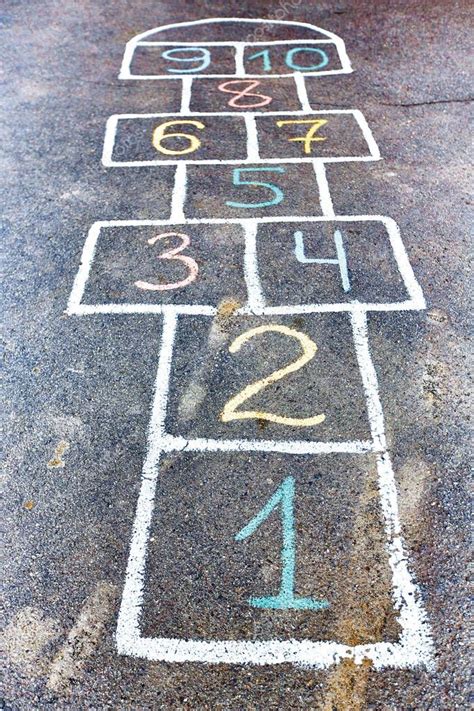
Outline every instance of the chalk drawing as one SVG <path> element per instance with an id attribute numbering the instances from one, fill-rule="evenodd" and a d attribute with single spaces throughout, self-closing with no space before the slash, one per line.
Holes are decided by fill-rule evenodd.
<path id="1" fill-rule="evenodd" d="M 329 607 L 328 601 L 304 597 L 299 597 L 294 595 L 295 579 L 296 555 L 294 509 L 295 480 L 293 476 L 288 476 L 268 501 L 256 515 L 235 537 L 235 541 L 242 541 L 252 535 L 269 516 L 276 507 L 280 505 L 281 513 L 282 535 L 281 560 L 281 582 L 278 596 L 253 597 L 249 598 L 249 604 L 254 607 L 266 609 L 274 609 L 321 610 Z"/>
<path id="2" fill-rule="evenodd" d="M 296 47 L 288 51 L 286 55 L 285 62 L 289 68 L 299 72 L 313 72 L 322 69 L 327 66 L 329 62 L 329 58 L 327 54 L 323 49 L 315 47 Z M 301 54 L 304 53 L 310 53 L 319 55 L 319 60 L 317 64 L 308 66 L 299 64 L 294 60 L 295 54 Z"/>
<path id="3" fill-rule="evenodd" d="M 164 51 L 161 56 L 165 59 L 180 63 L 193 63 L 197 61 L 202 62 L 199 66 L 186 69 L 181 68 L 179 69 L 167 67 L 168 72 L 181 74 L 186 73 L 196 73 L 205 70 L 209 65 L 211 61 L 211 56 L 210 51 L 206 48 L 198 47 L 194 48 L 186 47 L 179 47 Z M 193 56 L 185 57 L 174 56 L 176 53 L 180 54 L 189 52 Z M 201 54 L 199 55 L 195 55 L 198 50 Z"/>
<path id="4" fill-rule="evenodd" d="M 173 120 L 161 124 L 154 129 L 152 139 L 152 144 L 156 150 L 167 155 L 182 155 L 194 152 L 201 146 L 201 141 L 196 136 L 181 132 L 165 133 L 166 128 L 176 125 L 192 125 L 199 129 L 204 129 L 206 125 L 199 121 L 187 120 Z M 163 140 L 169 138 L 183 138 L 189 141 L 189 146 L 178 150 L 168 149 L 162 145 Z"/>
<path id="5" fill-rule="evenodd" d="M 380 160 L 379 148 L 361 111 L 312 111 L 304 78 L 353 72 L 342 38 L 308 23 L 239 18 L 212 18 L 157 27 L 137 35 L 126 44 L 119 79 L 150 80 L 178 78 L 182 84 L 180 114 L 118 114 L 107 121 L 102 162 L 106 166 L 176 165 L 169 219 L 100 221 L 90 228 L 66 311 L 74 315 L 152 313 L 162 315 L 163 325 L 147 448 L 116 635 L 118 653 L 153 660 L 176 662 L 226 663 L 263 665 L 288 663 L 323 669 L 348 658 L 358 664 L 370 659 L 374 670 L 386 668 L 434 667 L 434 648 L 420 593 L 410 572 L 400 526 L 395 478 L 388 450 L 377 376 L 370 352 L 367 317 L 369 312 L 409 311 L 426 308 L 421 288 L 414 275 L 396 223 L 384 216 L 336 216 L 326 173 L 325 163 Z M 376 457 L 381 508 L 385 529 L 387 558 L 392 574 L 392 599 L 402 633 L 397 641 L 350 646 L 334 641 L 283 639 L 246 640 L 232 639 L 183 639 L 141 636 L 141 624 L 149 537 L 162 455 L 185 450 L 189 452 L 278 452 L 297 455 L 372 453 Z M 209 304 L 85 304 L 83 298 L 101 232 L 116 227 L 163 227 L 182 239 L 181 246 L 158 255 L 160 259 L 179 259 L 190 271 L 183 281 L 165 286 L 173 289 L 197 276 L 197 264 L 180 252 L 188 246 L 184 233 L 174 231 L 204 224 L 240 225 L 245 243 L 243 271 L 249 299 L 234 315 L 266 316 L 346 312 L 351 325 L 353 343 L 365 398 L 371 439 L 344 441 L 275 440 L 265 439 L 187 438 L 167 433 L 166 418 L 174 346 L 179 319 L 191 314 L 213 319 L 218 310 Z M 303 230 L 295 231 L 295 256 L 301 263 L 338 264 L 344 292 L 351 290 L 343 237 L 345 224 L 378 222 L 384 226 L 408 298 L 378 303 L 349 302 L 267 306 L 259 274 L 258 225 L 271 223 L 304 224 L 332 223 L 337 259 L 306 257 Z M 247 133 L 247 158 L 209 159 L 175 158 L 198 150 L 199 137 L 189 134 L 177 134 L 190 142 L 184 153 L 172 153 L 169 160 L 114 160 L 113 152 L 120 120 L 162 119 L 164 128 L 189 116 L 194 82 L 209 77 L 231 80 L 219 84 L 220 91 L 236 95 L 227 103 L 233 108 L 251 109 L 242 115 Z M 187 164 L 240 165 L 233 173 L 233 185 L 271 191 L 272 200 L 252 203 L 227 203 L 247 211 L 281 203 L 284 191 L 273 183 L 245 179 L 247 172 L 284 172 L 283 163 L 297 163 L 312 162 L 323 217 L 272 216 L 200 219 L 186 216 Z M 252 597 L 249 604 L 271 610 L 295 608 L 323 614 L 330 601 L 294 597 L 296 548 L 294 516 L 294 476 L 287 476 L 270 499 L 235 538 L 242 545 L 278 506 L 282 523 L 281 584 L 277 596 Z M 302 357 L 249 386 L 225 404 L 221 419 L 229 421 L 263 415 L 284 420 L 288 418 L 263 412 L 237 410 L 243 402 L 273 382 L 302 367 L 316 353 L 316 344 L 304 334 L 279 324 L 258 326 L 240 335 L 230 346 L 235 353 L 251 338 L 273 330 L 297 340 L 303 349 Z M 365 155 L 315 157 L 310 155 L 313 142 L 326 138 L 316 132 L 336 114 L 351 114 L 369 150 Z M 282 127 L 290 123 L 310 123 L 306 136 L 292 136 L 287 140 L 303 142 L 303 155 L 297 158 L 276 156 L 264 159 L 260 157 L 258 115 L 275 116 Z M 272 98 L 254 91 L 260 84 L 251 82 L 269 75 L 276 57 L 284 58 L 302 110 L 294 112 L 259 112 Z M 314 38 L 253 42 L 247 40 L 250 30 L 265 24 L 309 31 Z M 233 25 L 243 28 L 244 39 L 198 42 L 185 37 L 196 28 Z M 164 74 L 133 74 L 131 68 L 135 53 L 159 49 L 165 64 Z M 232 49 L 235 68 L 229 73 L 222 72 L 212 54 L 214 46 Z M 159 39 L 166 30 L 183 30 L 184 40 L 170 42 Z M 191 123 L 207 116 L 236 116 L 229 112 L 193 112 Z M 158 151 L 166 154 L 161 142 L 172 135 L 163 129 L 153 136 Z M 260 66 L 263 74 L 247 74 L 249 66 Z M 262 99 L 257 103 L 243 104 L 247 97 Z M 334 51 L 341 66 L 332 69 Z M 151 246 L 165 235 L 160 234 L 148 242 Z M 260 163 L 261 167 L 241 167 L 246 163 Z M 270 74 L 274 79 L 288 74 Z"/>
<path id="6" fill-rule="evenodd" d="M 233 172 L 233 184 L 236 186 L 243 186 L 262 187 L 271 191 L 274 195 L 271 200 L 253 203 L 243 203 L 232 201 L 225 201 L 228 206 L 237 208 L 254 209 L 268 207 L 276 205 L 283 201 L 284 197 L 284 193 L 278 186 L 273 183 L 251 180 L 242 179 L 242 173 L 256 173 L 260 172 L 271 173 L 285 173 L 284 167 L 260 167 L 258 168 L 235 168 Z"/>
<path id="7" fill-rule="evenodd" d="M 294 233 L 295 243 L 295 248 L 294 253 L 299 262 L 305 264 L 337 264 L 339 268 L 343 290 L 347 292 L 351 290 L 347 262 L 346 252 L 344 247 L 342 235 L 340 229 L 334 230 L 334 240 L 336 248 L 337 259 L 325 258 L 309 258 L 305 256 L 304 247 L 304 237 L 302 232 L 298 230 Z"/>
<path id="8" fill-rule="evenodd" d="M 323 49 L 314 47 L 306 47 L 298 46 L 287 51 L 285 57 L 285 62 L 288 67 L 296 71 L 309 73 L 323 68 L 327 66 L 329 62 L 329 58 L 327 54 Z M 262 68 L 264 72 L 271 72 L 272 68 L 271 53 L 271 49 L 264 49 L 246 58 L 247 62 L 262 58 Z M 293 59 L 296 54 L 306 53 L 318 54 L 319 60 L 316 65 L 303 65 L 299 64 Z"/>
<path id="9" fill-rule="evenodd" d="M 267 47 L 276 45 L 289 46 L 302 44 L 302 39 L 292 40 L 281 40 L 261 42 L 235 41 L 215 41 L 201 42 L 189 41 L 173 42 L 151 39 L 161 32 L 178 28 L 183 30 L 209 24 L 212 32 L 212 25 L 217 23 L 224 26 L 229 23 L 235 23 L 243 28 L 243 35 L 248 36 L 251 25 L 258 27 L 264 24 L 268 26 L 299 28 L 310 31 L 318 37 L 314 39 L 304 38 L 304 46 L 319 46 L 323 49 L 332 45 L 337 55 L 340 67 L 333 69 L 325 68 L 309 71 L 304 69 L 300 70 L 303 76 L 322 76 L 352 73 L 352 67 L 346 51 L 344 40 L 333 33 L 309 23 L 291 21 L 241 18 L 211 18 L 180 23 L 173 23 L 152 29 L 139 34 L 132 38 L 126 45 L 119 76 L 123 80 L 131 79 L 148 80 L 165 79 L 181 75 L 168 73 L 160 74 L 136 74 L 131 71 L 132 62 L 136 51 L 148 47 L 172 47 L 176 48 L 191 47 L 202 47 L 225 46 L 232 47 L 235 52 L 235 69 L 233 74 L 223 73 L 196 73 L 195 77 L 212 78 L 231 78 L 235 76 L 257 78 L 269 75 L 265 74 L 248 74 L 244 65 L 244 52 L 246 47 L 256 48 L 260 46 Z M 271 74 L 275 79 L 289 74 Z M 289 67 L 289 73 L 296 73 L 296 70 Z"/>
<path id="10" fill-rule="evenodd" d="M 254 110 L 241 114 L 231 111 L 209 112 L 192 111 L 192 116 L 201 119 L 220 117 L 225 117 L 237 127 L 245 122 L 246 131 L 255 130 L 255 121 L 259 116 L 266 117 L 294 117 L 312 124 L 318 121 L 330 121 L 332 117 L 343 119 L 349 122 L 345 128 L 341 125 L 330 141 L 335 152 L 316 158 L 324 163 L 353 162 L 364 162 L 380 160 L 380 153 L 371 131 L 362 113 L 356 109 L 311 110 L 301 88 L 298 93 L 303 109 L 296 111 L 262 111 Z M 141 132 L 140 124 L 151 119 L 169 119 L 164 125 L 192 123 L 199 120 L 184 119 L 179 113 L 128 113 L 112 115 L 107 121 L 102 156 L 102 164 L 107 167 L 134 167 L 160 165 L 176 165 L 179 159 L 171 157 L 187 154 L 198 148 L 197 137 L 187 134 L 163 134 L 164 129 L 158 132 L 157 138 L 153 140 L 156 149 L 165 154 L 169 154 L 171 158 L 119 160 L 114 156 L 114 151 L 123 122 L 129 127 L 135 123 Z M 274 157 L 260 158 L 255 152 L 248 150 L 246 156 L 241 156 L 240 152 L 234 148 L 234 155 L 225 158 L 212 157 L 204 159 L 197 157 L 187 158 L 188 165 L 234 165 L 258 161 L 263 164 L 312 162 L 315 158 L 305 152 L 302 156 L 282 155 L 283 146 L 279 146 Z M 356 137 L 361 135 L 366 147 L 366 152 L 349 155 L 337 155 L 338 146 L 348 130 Z M 190 141 L 190 147 L 182 152 L 168 152 L 162 148 L 160 138 L 181 135 Z M 187 92 L 182 98 L 182 105 L 188 115 L 191 96 L 192 79 L 188 76 L 182 80 Z M 256 139 L 247 135 L 247 147 L 254 145 Z M 204 129 L 203 125 L 197 126 L 199 130 Z M 318 136 L 313 141 L 323 138 Z"/>
<path id="11" fill-rule="evenodd" d="M 323 126 L 329 122 L 325 119 L 294 119 L 290 120 L 280 120 L 276 122 L 277 127 L 281 127 L 285 125 L 296 124 L 310 124 L 311 126 L 304 137 L 297 136 L 299 137 L 287 138 L 291 142 L 302 142 L 304 147 L 304 153 L 308 154 L 312 154 L 312 142 L 319 142 L 327 140 L 327 136 L 315 136 L 316 132 Z"/>
<path id="12" fill-rule="evenodd" d="M 170 228 L 178 224 L 190 229 L 195 225 L 240 225 L 245 235 L 245 248 L 244 275 L 248 293 L 248 302 L 237 313 L 277 316 L 334 312 L 350 312 L 362 310 L 369 312 L 409 311 L 425 309 L 426 305 L 420 285 L 417 281 L 401 238 L 398 226 L 391 218 L 367 215 L 327 217 L 290 216 L 222 218 L 206 219 L 184 217 L 183 210 L 186 165 L 182 163 L 176 167 L 177 176 L 172 198 L 172 217 L 167 220 L 118 220 L 97 222 L 92 225 L 84 245 L 79 269 L 68 302 L 67 311 L 68 315 L 150 313 L 163 314 L 163 304 L 110 303 L 87 304 L 83 303 L 84 292 L 90 276 L 100 235 L 110 229 L 121 227 L 143 227 Z M 303 223 L 309 228 L 326 223 L 338 225 L 343 230 L 346 225 L 382 224 L 385 229 L 400 276 L 403 282 L 407 298 L 401 301 L 319 303 L 267 306 L 260 282 L 257 252 L 258 224 L 282 224 Z M 216 314 L 217 309 L 205 302 L 201 305 L 181 304 L 174 307 L 178 314 L 211 316 Z M 318 181 L 321 191 L 321 176 Z"/>
<path id="13" fill-rule="evenodd" d="M 268 105 L 273 101 L 272 97 L 254 91 L 257 87 L 261 85 L 261 81 L 255 80 L 242 80 L 241 79 L 224 82 L 218 85 L 218 89 L 223 92 L 234 94 L 237 95 L 228 101 L 228 105 L 235 108 L 248 109 L 254 109 Z M 237 103 L 240 99 L 253 96 L 261 98 L 260 101 L 252 103 Z M 244 85 L 244 88 L 240 90 L 236 89 L 230 89 L 231 86 L 241 86 Z"/>
<path id="14" fill-rule="evenodd" d="M 194 259 L 188 256 L 179 254 L 190 245 L 190 237 L 184 233 L 168 232 L 154 236 L 148 240 L 148 244 L 153 245 L 159 240 L 176 236 L 181 240 L 181 244 L 177 247 L 164 251 L 162 254 L 158 255 L 158 259 L 171 260 L 179 261 L 186 265 L 189 272 L 187 277 L 181 281 L 165 284 L 157 284 L 139 280 L 135 282 L 135 286 L 143 290 L 164 291 L 184 287 L 191 283 L 196 279 L 198 272 L 198 265 Z"/>
<path id="15" fill-rule="evenodd" d="M 228 348 L 231 353 L 237 353 L 243 345 L 256 336 L 271 332 L 279 333 L 298 341 L 303 351 L 302 355 L 291 363 L 275 371 L 269 375 L 248 385 L 225 404 L 220 417 L 223 422 L 229 422 L 233 420 L 255 419 L 268 421 L 279 424 L 300 427 L 306 427 L 318 425 L 325 420 L 325 414 L 319 414 L 313 417 L 299 418 L 283 416 L 259 410 L 237 410 L 245 401 L 254 396 L 267 387 L 304 367 L 316 354 L 317 346 L 306 334 L 283 325 L 271 324 L 253 328 L 245 332 L 235 339 Z"/>

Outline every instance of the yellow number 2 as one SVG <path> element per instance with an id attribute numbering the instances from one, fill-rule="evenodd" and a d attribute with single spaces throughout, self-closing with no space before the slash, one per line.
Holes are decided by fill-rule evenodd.
<path id="1" fill-rule="evenodd" d="M 312 143 L 326 140 L 328 137 L 320 136 L 315 136 L 316 132 L 329 121 L 325 119 L 302 119 L 300 120 L 281 120 L 276 122 L 278 127 L 281 127 L 288 124 L 312 124 L 305 136 L 289 138 L 289 142 L 303 142 L 304 146 L 304 154 L 311 154 L 312 150 Z"/>
<path id="2" fill-rule="evenodd" d="M 161 124 L 154 129 L 152 139 L 152 143 L 155 149 L 160 152 L 167 155 L 184 155 L 195 151 L 201 146 L 201 142 L 199 138 L 193 135 L 181 132 L 164 133 L 167 128 L 174 125 L 192 125 L 199 129 L 203 129 L 206 127 L 202 122 L 193 120 L 171 120 Z M 163 140 L 169 138 L 182 138 L 189 141 L 189 146 L 179 150 L 174 150 L 166 148 L 162 145 Z"/>
<path id="3" fill-rule="evenodd" d="M 224 422 L 235 420 L 251 419 L 266 420 L 272 422 L 291 426 L 304 427 L 320 424 L 325 420 L 325 414 L 320 414 L 312 417 L 302 418 L 287 417 L 257 410 L 248 410 L 236 411 L 238 407 L 251 397 L 270 385 L 301 368 L 313 358 L 317 350 L 317 346 L 306 334 L 282 325 L 271 324 L 257 327 L 249 330 L 237 337 L 230 345 L 229 352 L 236 353 L 249 340 L 254 337 L 269 332 L 276 332 L 295 339 L 300 343 L 303 353 L 300 357 L 286 366 L 275 371 L 266 377 L 252 383 L 247 386 L 226 403 L 220 415 L 220 419 Z"/>

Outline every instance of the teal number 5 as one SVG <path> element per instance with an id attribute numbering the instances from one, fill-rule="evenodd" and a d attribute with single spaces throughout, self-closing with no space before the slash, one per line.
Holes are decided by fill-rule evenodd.
<path id="1" fill-rule="evenodd" d="M 231 207 L 242 208 L 260 208 L 267 207 L 279 204 L 284 199 L 284 193 L 280 188 L 272 183 L 250 180 L 243 180 L 240 174 L 251 172 L 270 172 L 285 173 L 284 167 L 260 167 L 258 168 L 235 168 L 233 171 L 233 184 L 236 186 L 248 185 L 266 188 L 273 192 L 274 197 L 270 200 L 257 203 L 243 203 L 230 201 L 226 201 L 226 204 Z"/>
<path id="2" fill-rule="evenodd" d="M 294 500 L 295 482 L 294 477 L 288 476 L 259 512 L 235 537 L 235 541 L 241 541 L 251 536 L 268 517 L 279 504 L 281 508 L 282 535 L 281 562 L 282 566 L 280 590 L 277 596 L 251 597 L 248 602 L 251 606 L 259 608 L 270 609 L 321 610 L 329 607 L 328 601 L 305 597 L 295 597 L 294 592 L 295 564 L 296 559 L 295 542 L 294 509 Z"/>

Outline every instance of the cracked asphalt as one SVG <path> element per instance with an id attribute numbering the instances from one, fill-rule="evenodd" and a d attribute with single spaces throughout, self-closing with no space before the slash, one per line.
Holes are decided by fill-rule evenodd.
<path id="1" fill-rule="evenodd" d="M 468 561 L 469 557 L 470 322 L 469 303 L 471 205 L 468 132 L 472 98 L 470 78 L 472 8 L 466 0 L 345 0 L 317 2 L 176 1 L 6 0 L 2 6 L 1 229 L 3 246 L 3 483 L 2 709 L 316 709 L 323 711 L 469 709 Z M 168 219 L 174 176 L 173 166 L 104 168 L 101 158 L 106 120 L 111 114 L 179 112 L 181 83 L 117 80 L 125 44 L 133 35 L 163 24 L 217 16 L 282 18 L 315 24 L 344 38 L 354 73 L 306 80 L 311 107 L 362 110 L 380 149 L 382 161 L 328 164 L 326 172 L 336 215 L 382 215 L 395 219 L 428 308 L 369 315 L 369 337 L 397 485 L 403 535 L 433 635 L 434 669 L 375 669 L 368 660 L 359 665 L 347 660 L 329 668 L 157 662 L 117 654 L 115 634 L 140 483 L 162 331 L 162 318 L 155 314 L 66 315 L 65 311 L 89 227 L 97 220 Z M 143 635 L 192 639 L 261 639 L 337 640 L 349 645 L 398 641 L 401 624 L 393 604 L 374 454 L 313 455 L 278 452 L 196 452 L 185 449 L 163 454 L 151 528 L 141 623 Z M 231 396 L 299 356 L 298 344 L 273 331 L 232 356 L 228 346 L 243 332 L 276 319 L 235 313 L 245 300 L 242 235 L 235 226 L 198 226 L 190 253 L 202 271 L 188 292 L 163 292 L 166 303 L 209 303 L 218 310 L 216 316 L 185 316 L 178 322 L 166 422 L 170 434 L 189 438 L 300 439 L 302 430 L 257 418 L 226 424 L 217 418 Z M 347 314 L 279 315 L 277 322 L 314 340 L 319 350 L 307 367 L 246 404 L 264 410 L 308 418 L 324 410 L 326 421 L 304 435 L 307 441 L 364 441 L 370 434 Z M 234 539 L 289 475 L 296 479 L 297 594 L 331 601 L 325 612 L 255 610 L 247 599 L 278 590 L 280 518 L 274 515 L 245 542 Z M 154 230 L 121 228 L 102 235 L 84 302 L 137 300 L 133 279 L 154 279 L 157 262 L 146 246 Z M 261 229 L 258 254 L 263 288 L 269 305 L 341 298 L 337 270 L 326 267 L 303 281 L 282 223 Z M 344 227 L 356 298 L 403 300 L 404 293 L 379 224 L 362 231 L 355 224 Z M 207 165 L 190 168 L 186 210 L 197 218 L 232 217 L 231 170 Z M 309 165 L 292 165 L 281 179 L 286 202 L 258 215 L 321 215 L 318 194 Z M 295 111 L 294 87 L 287 79 L 269 81 L 278 111 Z M 210 79 L 196 88 L 195 111 L 218 111 L 219 98 Z M 218 147 L 225 154 L 242 149 L 243 138 L 228 130 L 219 135 Z M 125 133 L 119 151 L 142 151 L 140 141 Z M 360 151 L 360 136 L 344 134 L 344 149 Z M 333 229 L 317 234 L 329 257 Z M 168 264 L 166 280 L 180 278 Z"/>

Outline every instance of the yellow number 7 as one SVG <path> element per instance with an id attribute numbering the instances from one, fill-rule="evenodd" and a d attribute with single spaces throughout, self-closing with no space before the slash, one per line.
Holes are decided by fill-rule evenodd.
<path id="1" fill-rule="evenodd" d="M 312 124 L 305 136 L 289 138 L 290 142 L 304 142 L 304 153 L 311 154 L 312 150 L 311 148 L 312 142 L 317 142 L 326 140 L 327 137 L 321 136 L 315 136 L 316 132 L 329 121 L 325 119 L 302 119 L 298 120 L 280 120 L 276 122 L 278 127 L 289 124 Z"/>
<path id="2" fill-rule="evenodd" d="M 322 423 L 325 419 L 325 414 L 320 414 L 312 417 L 302 418 L 297 418 L 278 415 L 264 411 L 254 410 L 236 411 L 238 407 L 251 397 L 273 383 L 300 369 L 313 358 L 317 350 L 317 346 L 306 334 L 282 325 L 272 324 L 257 327 L 244 332 L 231 343 L 229 350 L 232 354 L 239 351 L 242 345 L 255 336 L 268 332 L 276 332 L 297 340 L 300 344 L 303 351 L 302 355 L 294 361 L 263 378 L 248 385 L 226 403 L 220 415 L 220 419 L 225 423 L 233 420 L 252 419 L 265 420 L 279 424 L 299 427 L 312 426 Z"/>

